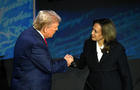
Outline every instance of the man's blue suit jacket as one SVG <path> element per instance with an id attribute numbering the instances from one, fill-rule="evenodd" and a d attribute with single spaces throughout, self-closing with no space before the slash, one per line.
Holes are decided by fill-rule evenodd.
<path id="1" fill-rule="evenodd" d="M 41 35 L 32 27 L 27 30 L 23 31 L 17 40 L 16 43 L 14 51 L 14 65 L 12 78 L 12 82 L 11 89 L 14 90 L 51 90 L 51 84 L 52 74 L 56 72 L 65 72 L 67 68 L 67 62 L 64 60 L 62 60 L 52 61 L 50 54 L 46 45 L 43 38 L 42 39 Z"/>

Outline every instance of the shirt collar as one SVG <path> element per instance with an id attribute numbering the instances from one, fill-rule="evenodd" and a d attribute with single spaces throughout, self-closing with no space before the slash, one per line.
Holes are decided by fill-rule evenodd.
<path id="1" fill-rule="evenodd" d="M 44 39 L 44 36 L 43 35 L 39 30 L 35 29 L 34 25 L 33 27 L 39 34 L 40 34 L 43 39 Z"/>
<path id="2" fill-rule="evenodd" d="M 96 42 L 97 49 L 98 48 L 103 49 L 104 47 L 104 46 L 103 44 L 100 48 L 98 42 Z"/>

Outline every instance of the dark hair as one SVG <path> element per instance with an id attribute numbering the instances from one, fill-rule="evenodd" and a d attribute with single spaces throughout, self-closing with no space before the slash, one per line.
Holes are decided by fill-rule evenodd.
<path id="1" fill-rule="evenodd" d="M 110 50 L 110 43 L 116 40 L 116 29 L 114 23 L 112 22 L 113 21 L 107 18 L 100 18 L 102 19 L 97 19 L 93 21 L 93 25 L 96 23 L 100 24 L 102 29 L 100 30 L 102 30 L 102 34 L 104 38 L 104 49 L 103 47 L 102 52 L 105 52 Z"/>

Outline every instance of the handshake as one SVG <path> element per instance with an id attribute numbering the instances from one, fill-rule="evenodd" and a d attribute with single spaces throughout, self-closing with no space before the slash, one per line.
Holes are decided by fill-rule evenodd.
<path id="1" fill-rule="evenodd" d="M 67 62 L 67 66 L 69 67 L 74 60 L 73 56 L 68 54 L 67 55 L 66 54 L 64 58 Z"/>

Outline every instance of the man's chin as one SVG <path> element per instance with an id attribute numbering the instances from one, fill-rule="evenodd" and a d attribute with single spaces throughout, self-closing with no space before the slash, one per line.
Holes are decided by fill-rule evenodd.
<path id="1" fill-rule="evenodd" d="M 53 36 L 48 37 L 51 38 L 53 38 Z"/>
<path id="2" fill-rule="evenodd" d="M 47 39 L 48 38 L 52 38 L 54 36 L 52 35 L 48 35 Z"/>

